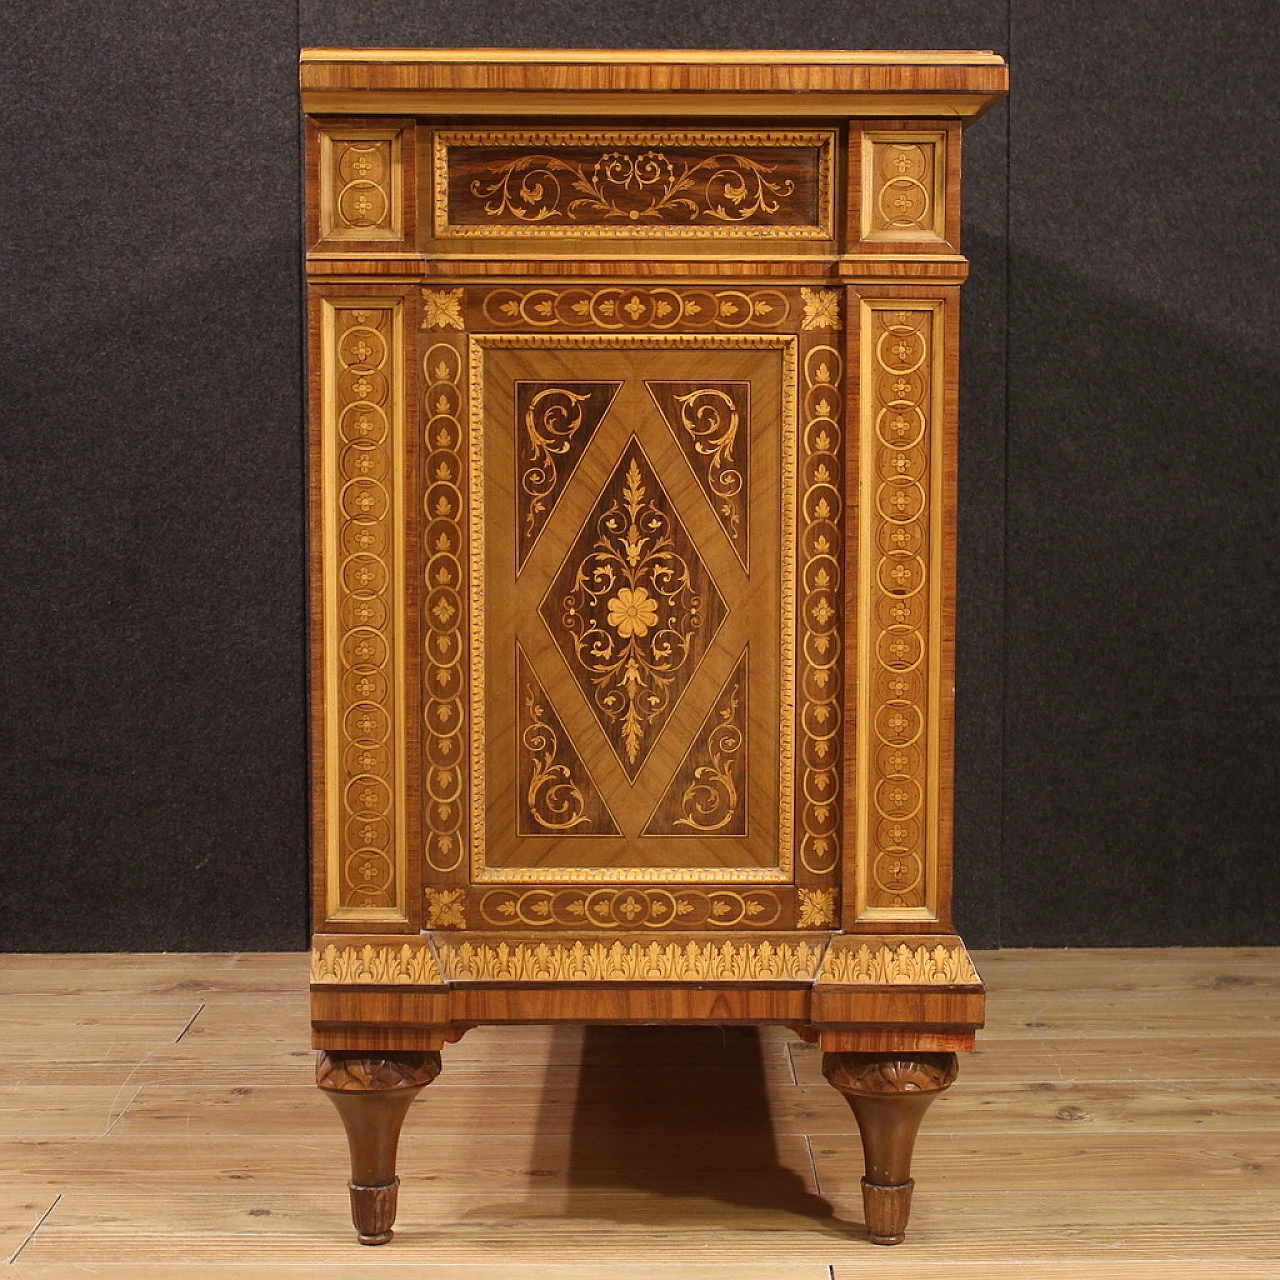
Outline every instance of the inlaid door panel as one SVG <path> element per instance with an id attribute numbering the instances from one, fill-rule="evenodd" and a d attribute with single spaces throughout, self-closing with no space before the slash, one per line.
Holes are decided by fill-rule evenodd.
<path id="1" fill-rule="evenodd" d="M 796 477 L 795 340 L 784 336 L 477 335 L 472 342 L 471 530 L 472 676 L 472 879 L 479 882 L 667 881 L 790 881 L 794 795 L 794 686 Z"/>

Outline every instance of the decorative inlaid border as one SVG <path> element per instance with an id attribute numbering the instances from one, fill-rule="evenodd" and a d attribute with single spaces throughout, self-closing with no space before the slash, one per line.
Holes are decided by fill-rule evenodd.
<path id="1" fill-rule="evenodd" d="M 448 982 L 814 981 L 822 985 L 911 986 L 979 986 L 982 982 L 963 944 L 865 943 L 861 946 L 765 940 L 609 942 L 459 942 L 435 939 L 440 963 L 426 941 L 386 945 L 359 942 L 323 945 L 311 951 L 310 982 L 315 985 L 404 986 L 440 986 Z"/>
<path id="2" fill-rule="evenodd" d="M 786 907 L 782 897 L 774 889 L 697 889 L 638 887 L 614 888 L 541 888 L 525 890 L 506 887 L 484 890 L 479 901 L 479 914 L 485 926 L 504 928 L 589 928 L 620 930 L 643 929 L 779 928 Z"/>
<path id="3" fill-rule="evenodd" d="M 803 420 L 799 555 L 799 659 L 797 665 L 797 726 L 799 821 L 796 831 L 796 851 L 799 868 L 818 879 L 835 875 L 841 854 L 843 629 L 844 607 L 843 570 L 843 404 L 844 358 L 834 346 L 807 338 L 801 366 Z"/>
<path id="4" fill-rule="evenodd" d="M 461 337 L 436 335 L 423 340 L 422 369 L 422 561 L 423 843 L 425 862 L 437 879 L 464 880 L 467 843 L 468 784 L 466 739 L 468 634 L 466 575 L 467 556 L 466 533 L 464 392 L 465 356 Z M 427 308 L 422 324 L 424 331 L 436 327 L 436 313 Z"/>
<path id="5" fill-rule="evenodd" d="M 522 334 L 475 334 L 470 337 L 470 510 L 471 718 L 471 878 L 473 883 L 631 881 L 724 883 L 790 881 L 793 863 L 795 720 L 794 708 L 796 631 L 797 337 L 783 334 L 586 334 L 554 335 Z M 486 792 L 486 642 L 484 560 L 486 533 L 484 469 L 485 374 L 483 352 L 489 348 L 596 349 L 673 349 L 684 348 L 777 350 L 782 354 L 780 443 L 781 551 L 780 625 L 779 867 L 489 867 L 485 860 Z"/>
<path id="6" fill-rule="evenodd" d="M 943 522 L 940 509 L 943 460 L 943 300 L 863 297 L 860 301 L 861 398 L 857 765 L 858 786 L 857 917 L 866 921 L 937 919 L 938 895 Z"/>
<path id="7" fill-rule="evenodd" d="M 405 514 L 404 472 L 405 460 L 402 358 L 403 302 L 385 297 L 321 299 L 322 449 L 322 548 L 324 609 L 325 805 L 327 915 L 334 921 L 404 922 L 407 918 L 406 728 L 402 713 L 406 685 L 404 648 Z"/>
<path id="8" fill-rule="evenodd" d="M 360 242 L 401 241 L 405 238 L 405 185 L 401 127 L 339 126 L 316 125 L 319 141 L 319 240 Z"/>
<path id="9" fill-rule="evenodd" d="M 947 167 L 947 135 L 945 131 L 864 131 L 861 136 L 861 184 L 860 237 L 865 242 L 914 242 L 946 239 L 947 212 L 946 191 Z"/>
<path id="10" fill-rule="evenodd" d="M 480 304 L 484 320 L 498 329 L 596 329 L 612 332 L 660 331 L 698 329 L 755 330 L 776 329 L 786 324 L 792 312 L 791 300 L 781 289 L 685 288 L 613 285 L 601 287 L 576 286 L 517 288 L 508 285 L 486 291 Z"/>
<path id="11" fill-rule="evenodd" d="M 349 945 L 331 944 L 311 951 L 310 983 L 320 985 L 399 985 L 436 986 L 443 985 L 440 970 L 431 951 L 424 945 L 378 945 L 357 943 Z"/>
<path id="12" fill-rule="evenodd" d="M 693 131 L 537 130 L 490 129 L 482 131 L 438 131 L 433 138 L 433 197 L 435 234 L 440 237 L 499 238 L 657 238 L 827 240 L 834 238 L 833 177 L 835 130 L 755 132 Z M 599 146 L 603 149 L 616 146 L 720 148 L 817 148 L 816 222 L 781 225 L 735 222 L 728 225 L 645 224 L 487 224 L 451 221 L 449 205 L 449 151 L 451 147 L 529 147 L 549 149 Z"/>
<path id="13" fill-rule="evenodd" d="M 828 951 L 817 979 L 818 983 L 844 985 L 979 985 L 981 981 L 963 945 L 949 945 L 864 944 L 857 947 L 833 945 Z"/>
<path id="14" fill-rule="evenodd" d="M 437 942 L 447 982 L 652 982 L 811 981 L 817 972 L 826 943 L 778 942 L 765 939 L 747 942 L 634 942 L 512 943 L 484 944 Z"/>

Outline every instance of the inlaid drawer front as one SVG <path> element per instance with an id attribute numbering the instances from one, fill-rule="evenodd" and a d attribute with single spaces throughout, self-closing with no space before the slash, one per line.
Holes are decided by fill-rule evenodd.
<path id="1" fill-rule="evenodd" d="M 769 132 L 673 131 L 656 132 L 487 130 L 436 133 L 434 144 L 435 235 L 443 237 L 580 236 L 649 237 L 748 237 L 829 239 L 833 237 L 832 195 L 833 131 Z"/>

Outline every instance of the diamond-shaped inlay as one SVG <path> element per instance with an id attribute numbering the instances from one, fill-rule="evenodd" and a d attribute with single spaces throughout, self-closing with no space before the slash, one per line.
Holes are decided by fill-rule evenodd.
<path id="1" fill-rule="evenodd" d="M 638 441 L 633 436 L 541 603 L 540 612 L 627 775 L 633 781 L 729 610 Z"/>

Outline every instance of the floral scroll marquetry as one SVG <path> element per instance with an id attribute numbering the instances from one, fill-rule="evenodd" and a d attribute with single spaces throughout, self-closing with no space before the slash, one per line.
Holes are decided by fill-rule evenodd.
<path id="1" fill-rule="evenodd" d="M 904 242 L 946 240 L 946 207 L 945 188 L 947 135 L 942 132 L 913 132 L 885 131 L 862 134 L 862 195 L 861 236 L 864 241 Z"/>
<path id="2" fill-rule="evenodd" d="M 933 476 L 938 445 L 935 428 L 936 376 L 941 367 L 935 347 L 938 302 L 862 300 L 863 399 L 862 543 L 869 551 L 863 570 L 859 744 L 863 807 L 859 860 L 863 915 L 874 919 L 932 911 L 937 784 L 930 735 L 937 727 L 937 594 L 940 589 Z"/>
<path id="3" fill-rule="evenodd" d="M 646 381 L 645 385 L 684 454 L 719 523 L 745 568 L 749 561 L 749 530 L 748 526 L 751 431 L 749 382 L 670 382 Z"/>
<path id="4" fill-rule="evenodd" d="M 516 383 L 516 501 L 517 573 L 521 568 L 622 384 L 618 382 L 520 382 Z"/>
<path id="5" fill-rule="evenodd" d="M 403 455 L 398 349 L 402 327 L 400 304 L 323 303 L 327 401 L 325 485 L 328 496 L 324 537 L 325 591 L 337 623 L 333 646 L 327 652 L 326 690 L 336 708 L 336 739 L 328 745 L 327 823 L 330 858 L 327 911 L 332 919 L 403 919 L 405 911 L 406 834 L 399 800 L 405 783 L 405 728 L 400 719 L 404 656 L 400 649 L 403 499 L 400 490 Z"/>
<path id="6" fill-rule="evenodd" d="M 747 740 L 748 656 L 745 650 L 698 730 L 643 834 L 650 836 L 709 835 L 743 836 L 747 833 L 746 760 Z"/>
<path id="7" fill-rule="evenodd" d="M 831 238 L 832 134 L 828 131 L 761 133 L 701 132 L 495 131 L 437 134 L 435 166 L 436 219 L 445 236 L 741 236 L 810 239 Z"/>
<path id="8" fill-rule="evenodd" d="M 783 898 L 772 889 L 748 889 L 669 887 L 586 887 L 524 889 L 504 888 L 485 891 L 479 901 L 479 913 L 485 925 L 510 928 L 593 929 L 608 930 L 654 928 L 677 930 L 755 928 L 778 928 L 785 908 Z"/>
<path id="9" fill-rule="evenodd" d="M 727 607 L 637 439 L 632 438 L 541 603 L 541 616 L 628 777 L 633 781 L 726 615 Z"/>
<path id="10" fill-rule="evenodd" d="M 517 724 L 518 777 L 522 791 L 517 807 L 519 834 L 524 835 L 618 835 L 618 828 L 527 658 L 517 642 L 516 698 L 518 703 Z"/>
<path id="11" fill-rule="evenodd" d="M 614 943 L 463 943 L 441 942 L 438 948 L 446 979 L 451 982 L 495 982 L 738 981 L 812 981 L 823 953 L 822 945 L 765 940 L 752 941 Z"/>

